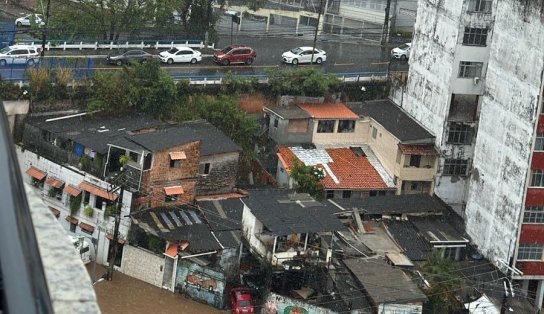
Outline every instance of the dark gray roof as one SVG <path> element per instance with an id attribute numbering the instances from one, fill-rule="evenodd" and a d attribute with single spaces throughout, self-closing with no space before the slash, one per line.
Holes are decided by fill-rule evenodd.
<path id="1" fill-rule="evenodd" d="M 430 243 L 438 244 L 441 242 L 449 242 L 447 243 L 455 242 L 468 243 L 469 241 L 458 232 L 444 219 L 440 217 L 410 217 L 410 220 L 415 226 L 426 240 Z"/>
<path id="2" fill-rule="evenodd" d="M 405 252 L 404 253 L 411 261 L 426 261 L 431 250 L 431 246 L 422 236 L 411 222 L 407 221 L 387 220 L 383 220 L 389 232 Z"/>
<path id="3" fill-rule="evenodd" d="M 339 219 L 334 216 L 334 212 L 338 211 L 332 204 L 317 202 L 306 194 L 292 194 L 292 192 L 281 190 L 266 189 L 268 190 L 251 190 L 248 197 L 242 200 L 256 217 L 264 226 L 267 231 L 274 235 L 286 235 L 297 233 L 328 232 L 346 230 L 346 229 Z"/>
<path id="4" fill-rule="evenodd" d="M 415 120 L 411 117 L 403 110 L 388 99 L 382 100 L 368 101 L 361 103 L 348 103 L 347 106 L 353 111 L 363 117 L 370 117 L 376 121 L 396 137 L 403 143 L 434 143 L 435 137 L 424 128 Z"/>
<path id="5" fill-rule="evenodd" d="M 342 207 L 347 210 L 351 210 L 355 208 L 359 209 L 362 214 L 378 215 L 399 214 L 441 213 L 447 209 L 442 202 L 436 197 L 431 196 L 427 194 L 412 194 L 410 195 L 393 195 L 374 197 L 362 198 L 334 199 L 333 201 Z"/>
<path id="6" fill-rule="evenodd" d="M 241 230 L 241 226 L 243 210 L 243 202 L 238 198 L 231 198 L 227 199 L 215 200 L 198 201 L 198 205 L 208 221 L 213 231 Z"/>
<path id="7" fill-rule="evenodd" d="M 138 212 L 131 215 L 132 221 L 145 231 L 170 241 L 185 241 L 189 242 L 189 248 L 190 252 L 208 251 L 230 247 L 235 247 L 237 244 L 227 235 L 221 234 L 221 240 L 213 234 L 204 217 L 194 207 L 181 206 L 183 207 L 157 208 Z"/>
<path id="8" fill-rule="evenodd" d="M 59 117 L 59 116 L 34 117 L 27 120 L 27 123 L 40 129 L 49 131 L 55 136 L 60 136 L 64 138 L 70 139 L 100 153 L 106 153 L 108 148 L 108 144 L 130 131 L 134 131 L 142 129 L 157 127 L 160 123 L 158 120 L 145 116 L 135 116 L 137 115 L 120 118 L 112 117 L 98 117 L 84 116 L 69 118 L 47 122 L 46 120 Z"/>
<path id="9" fill-rule="evenodd" d="M 272 106 L 266 107 L 265 106 L 264 111 L 272 112 L 277 115 L 284 119 L 288 120 L 293 119 L 306 119 L 311 118 L 311 115 L 307 112 L 301 109 L 297 106 L 292 105 L 294 106 Z"/>
<path id="10" fill-rule="evenodd" d="M 402 270 L 395 268 L 378 259 L 373 258 L 371 259 L 347 259 L 343 261 L 346 266 L 357 279 L 362 286 L 373 303 L 377 305 L 384 303 L 405 303 L 422 301 L 423 302 L 428 299 L 417 286 Z"/>
<path id="11" fill-rule="evenodd" d="M 218 129 L 210 123 L 204 120 L 184 122 L 180 125 L 165 127 L 155 132 L 146 133 L 127 136 L 127 138 L 134 142 L 151 151 L 161 151 L 176 146 L 197 141 L 201 141 L 201 156 L 240 151 L 240 147 Z"/>

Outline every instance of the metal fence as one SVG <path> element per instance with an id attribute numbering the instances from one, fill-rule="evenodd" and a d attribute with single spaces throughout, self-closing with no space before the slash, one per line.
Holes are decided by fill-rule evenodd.
<path id="1" fill-rule="evenodd" d="M 83 58 L 20 58 L 13 58 L 6 60 L 5 64 L 0 65 L 0 77 L 4 80 L 12 81 L 22 84 L 26 84 L 29 78 L 30 73 L 29 70 L 43 68 L 67 68 L 72 70 L 73 78 L 76 80 L 80 80 L 92 77 L 95 69 L 95 59 L 85 57 Z"/>
<path id="2" fill-rule="evenodd" d="M 107 50 L 136 48 L 141 49 L 156 49 L 171 48 L 175 46 L 181 46 L 202 49 L 207 47 L 214 49 L 214 44 L 206 46 L 204 42 L 200 40 L 149 40 L 127 41 L 79 41 L 57 40 L 50 40 L 46 42 L 45 49 L 49 51 L 53 49 L 64 50 L 74 49 L 76 50 L 91 49 L 95 50 L 100 49 L 109 49 Z M 34 40 L 18 40 L 17 44 L 33 46 L 41 46 L 43 42 Z"/>

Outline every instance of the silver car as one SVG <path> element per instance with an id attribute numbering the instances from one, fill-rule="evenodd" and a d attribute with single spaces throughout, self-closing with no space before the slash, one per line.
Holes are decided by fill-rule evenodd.
<path id="1" fill-rule="evenodd" d="M 3 66 L 15 64 L 24 64 L 33 65 L 39 62 L 39 53 L 38 48 L 31 46 L 21 46 L 17 45 L 15 46 L 6 47 L 0 50 L 0 66 Z"/>

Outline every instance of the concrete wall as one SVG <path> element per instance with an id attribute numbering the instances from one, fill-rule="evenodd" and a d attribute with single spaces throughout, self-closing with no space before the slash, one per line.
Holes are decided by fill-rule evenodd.
<path id="1" fill-rule="evenodd" d="M 392 176 L 395 174 L 396 160 L 399 140 L 390 133 L 381 125 L 373 120 L 371 120 L 367 129 L 368 139 L 368 143 L 374 153 L 389 174 Z M 372 136 L 372 131 L 373 127 L 377 129 L 376 140 Z"/>
<path id="2" fill-rule="evenodd" d="M 258 237 L 267 238 L 273 242 L 273 238 L 269 236 L 262 235 L 263 230 L 264 228 L 262 223 L 256 219 L 256 217 L 252 214 L 250 209 L 244 204 L 242 221 L 243 229 L 243 235 L 248 242 L 250 246 L 250 250 L 266 260 L 271 260 L 271 252 L 268 251 L 266 245 Z"/>
<path id="3" fill-rule="evenodd" d="M 197 195 L 202 195 L 226 193 L 231 192 L 236 185 L 239 162 L 239 152 L 231 152 L 229 153 L 205 156 L 201 156 L 200 161 L 200 166 L 206 163 L 210 163 L 210 172 L 206 175 L 199 173 L 197 180 Z"/>
<path id="4" fill-rule="evenodd" d="M 4 111 L 5 110 L 8 117 L 9 128 L 13 135 L 16 121 L 16 117 L 20 115 L 26 116 L 28 112 L 29 108 L 29 100 L 14 100 L 10 101 L 5 99 L 3 102 Z"/>
<path id="5" fill-rule="evenodd" d="M 120 270 L 123 273 L 127 275 L 143 281 L 158 287 L 162 287 L 163 279 L 163 272 L 165 261 L 165 257 L 153 253 L 147 250 L 129 245 L 124 245 L 123 252 L 123 258 Z"/>
<path id="6" fill-rule="evenodd" d="M 355 124 L 354 132 L 348 133 L 339 133 L 337 132 L 339 120 L 335 120 L 334 133 L 317 133 L 318 123 L 319 120 L 314 120 L 312 124 L 313 124 L 313 128 L 312 143 L 319 145 L 330 145 L 332 144 L 345 145 L 361 143 L 365 143 L 364 140 L 368 138 L 368 124 L 364 122 L 357 120 Z"/>
<path id="7" fill-rule="evenodd" d="M 334 314 L 338 313 L 329 309 L 320 307 L 303 302 L 300 300 L 293 299 L 285 296 L 270 292 L 267 296 L 264 301 L 264 306 L 263 313 L 291 313 L 296 308 L 300 308 L 298 313 L 313 314 Z"/>
<path id="8" fill-rule="evenodd" d="M 270 113 L 270 117 L 268 133 L 270 138 L 280 145 L 293 145 L 312 142 L 312 138 L 313 124 L 307 119 L 303 119 L 307 121 L 307 128 L 306 132 L 290 132 L 289 127 L 290 121 L 297 121 L 295 120 L 289 120 L 283 119 L 275 115 Z M 273 125 L 276 118 L 278 121 L 278 126 L 276 127 Z"/>
<path id="9" fill-rule="evenodd" d="M 495 10 L 495 29 L 492 42 L 484 96 L 482 100 L 479 129 L 475 149 L 473 170 L 470 180 L 470 190 L 466 212 L 467 220 L 467 231 L 485 255 L 491 259 L 498 258 L 508 261 L 508 251 L 510 246 L 512 255 L 518 227 L 520 222 L 524 191 L 530 160 L 530 153 L 534 138 L 533 134 L 537 117 L 538 96 L 542 87 L 542 74 L 544 70 L 544 26 L 541 2 L 498 1 Z"/>
<path id="10" fill-rule="evenodd" d="M 209 268 L 200 266 L 185 259 L 180 259 L 178 263 L 176 278 L 176 285 L 181 288 L 181 290 L 192 298 L 213 306 L 217 308 L 224 308 L 226 304 L 226 293 L 225 289 L 226 285 L 226 280 L 224 274 Z"/>

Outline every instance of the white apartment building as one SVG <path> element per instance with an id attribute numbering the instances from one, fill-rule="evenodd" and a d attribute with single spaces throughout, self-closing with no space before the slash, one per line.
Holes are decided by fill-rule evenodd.
<path id="1" fill-rule="evenodd" d="M 514 265 L 524 273 L 514 277 L 520 280 L 525 293 L 535 296 L 535 303 L 540 309 L 544 295 L 544 121 L 542 114 L 544 59 L 544 3 L 540 1 L 491 0 L 419 0 L 407 84 L 393 93 L 395 101 L 434 134 L 440 154 L 439 173 L 436 179 L 436 193 L 465 217 L 467 231 L 483 254 L 491 260 L 514 261 Z"/>

